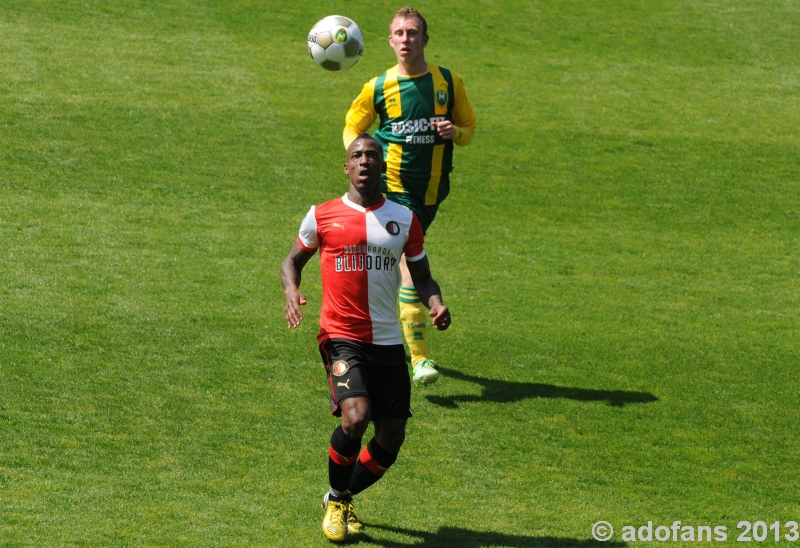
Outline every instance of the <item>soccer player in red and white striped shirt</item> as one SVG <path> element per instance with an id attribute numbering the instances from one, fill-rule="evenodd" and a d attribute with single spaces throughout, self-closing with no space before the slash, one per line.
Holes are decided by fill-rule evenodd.
<path id="1" fill-rule="evenodd" d="M 319 249 L 323 290 L 318 340 L 321 355 L 328 374 L 332 413 L 342 419 L 331 437 L 328 463 L 330 487 L 324 498 L 326 512 L 322 527 L 324 535 L 332 541 L 344 541 L 348 533 L 364 530 L 353 510 L 352 497 L 378 481 L 395 461 L 404 440 L 407 419 L 411 416 L 410 401 L 411 386 L 396 311 L 396 298 L 400 281 L 400 259 L 404 254 L 417 293 L 430 310 L 431 323 L 439 330 L 447 329 L 451 322 L 449 310 L 443 303 L 439 285 L 432 277 L 424 245 L 423 230 L 415 213 L 381 195 L 381 175 L 384 169 L 382 146 L 367 134 L 360 134 L 349 146 L 344 171 L 350 177 L 349 189 L 344 196 L 311 208 L 302 223 L 298 237 L 281 266 L 281 278 L 286 299 L 285 316 L 289 328 L 298 327 L 303 319 L 301 308 L 308 301 L 299 289 L 302 269 Z M 374 425 L 374 436 L 362 450 L 362 439 L 371 420 Z"/>

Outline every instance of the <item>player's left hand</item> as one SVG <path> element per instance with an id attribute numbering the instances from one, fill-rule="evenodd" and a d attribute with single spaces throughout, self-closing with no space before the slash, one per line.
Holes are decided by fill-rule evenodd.
<path id="1" fill-rule="evenodd" d="M 453 123 L 447 119 L 443 121 L 437 122 L 432 123 L 441 137 L 446 140 L 452 140 L 455 136 L 455 127 Z"/>
<path id="2" fill-rule="evenodd" d="M 437 330 L 445 330 L 449 328 L 452 322 L 452 319 L 448 308 L 443 305 L 434 305 L 434 307 L 430 309 L 429 315 L 432 319 L 432 323 Z"/>

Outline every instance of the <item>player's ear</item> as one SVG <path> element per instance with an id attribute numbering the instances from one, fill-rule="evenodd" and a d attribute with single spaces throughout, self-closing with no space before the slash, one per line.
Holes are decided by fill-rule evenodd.
<path id="1" fill-rule="evenodd" d="M 382 161 L 381 173 L 386 174 L 387 170 L 387 165 L 385 161 Z"/>

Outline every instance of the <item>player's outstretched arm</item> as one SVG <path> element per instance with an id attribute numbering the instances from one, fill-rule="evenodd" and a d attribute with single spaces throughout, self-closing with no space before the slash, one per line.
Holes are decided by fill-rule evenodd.
<path id="1" fill-rule="evenodd" d="M 289 253 L 282 263 L 280 272 L 281 282 L 283 286 L 286 301 L 285 310 L 285 316 L 287 323 L 289 329 L 298 327 L 303 319 L 303 315 L 301 311 L 301 306 L 308 304 L 306 298 L 299 288 L 301 281 L 301 276 L 303 268 L 314 253 L 304 250 L 296 240 Z"/>
<path id="2" fill-rule="evenodd" d="M 439 284 L 432 278 L 428 258 L 426 256 L 417 261 L 407 261 L 407 265 L 416 289 L 421 301 L 427 305 L 430 310 L 429 316 L 432 318 L 432 323 L 437 330 L 446 330 L 451 324 L 451 316 L 448 307 L 444 306 Z"/>

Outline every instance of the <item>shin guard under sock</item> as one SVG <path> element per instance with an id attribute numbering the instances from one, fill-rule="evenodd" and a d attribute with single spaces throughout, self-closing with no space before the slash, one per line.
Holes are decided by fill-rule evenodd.
<path id="1" fill-rule="evenodd" d="M 428 358 L 427 331 L 427 324 L 428 318 L 425 308 L 421 302 L 415 289 L 404 286 L 400 288 L 398 300 L 400 311 L 400 319 L 404 336 L 408 347 L 412 357 L 412 365 L 419 360 Z"/>
<path id="2" fill-rule="evenodd" d="M 352 495 L 359 493 L 377 482 L 394 463 L 397 459 L 399 453 L 393 453 L 385 450 L 379 446 L 374 437 L 362 451 L 356 463 L 348 489 Z"/>
<path id="3" fill-rule="evenodd" d="M 329 481 L 332 490 L 342 493 L 346 492 L 350 483 L 358 458 L 359 451 L 361 447 L 361 439 L 353 440 L 347 437 L 340 425 L 335 429 L 331 438 L 329 450 Z"/>

